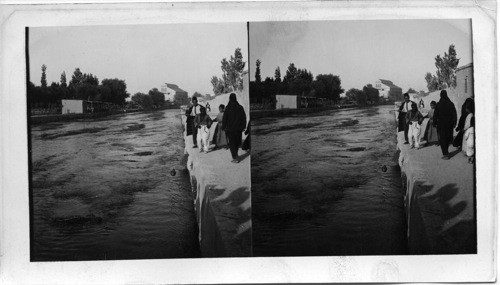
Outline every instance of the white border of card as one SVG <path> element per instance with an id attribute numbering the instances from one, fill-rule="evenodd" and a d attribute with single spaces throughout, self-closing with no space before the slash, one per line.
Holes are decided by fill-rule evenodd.
<path id="1" fill-rule="evenodd" d="M 0 255 L 0 283 L 74 284 L 133 283 L 273 283 L 376 282 L 490 282 L 496 280 L 497 194 L 497 145 L 498 141 L 497 108 L 496 1 L 472 1 L 380 1 L 296 2 L 182 3 L 74 4 L 5 6 L 1 7 L 2 31 L 1 36 L 0 159 L 1 218 Z M 25 42 L 25 27 L 48 26 L 114 25 L 222 22 L 342 20 L 363 20 L 367 19 L 472 19 L 474 76 L 478 120 L 477 131 L 477 254 L 465 255 L 381 256 L 322 257 L 183 259 L 72 262 L 30 262 L 29 238 L 28 155 L 27 148 Z"/>

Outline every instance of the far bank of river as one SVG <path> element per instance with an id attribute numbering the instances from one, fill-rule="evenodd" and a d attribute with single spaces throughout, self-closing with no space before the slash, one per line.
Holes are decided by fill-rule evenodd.
<path id="1" fill-rule="evenodd" d="M 325 107 L 311 108 L 298 108 L 292 109 L 288 108 L 267 110 L 251 110 L 251 119 L 257 119 L 267 117 L 274 117 L 294 115 L 301 114 L 308 114 L 327 111 L 337 110 L 341 110 L 357 108 L 363 109 L 366 108 L 370 108 L 380 106 L 394 106 L 394 103 L 389 103 L 373 106 L 360 106 L 352 104 L 346 105 L 341 105 Z"/>

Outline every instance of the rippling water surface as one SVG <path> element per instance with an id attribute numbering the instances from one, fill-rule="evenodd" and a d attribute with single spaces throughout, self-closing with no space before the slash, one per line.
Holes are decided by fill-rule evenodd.
<path id="1" fill-rule="evenodd" d="M 170 258 L 199 257 L 196 222 L 188 177 L 182 164 L 183 146 L 182 131 L 177 109 L 150 113 L 138 113 L 112 116 L 97 120 L 42 124 L 33 126 L 31 131 L 32 147 L 32 257 L 32 261 Z M 176 169 L 176 176 L 169 174 L 172 169 Z"/>
<path id="2" fill-rule="evenodd" d="M 295 256 L 407 254 L 406 237 L 401 179 L 395 158 L 396 146 L 396 124 L 392 106 L 380 106 L 371 108 L 334 111 L 305 115 L 277 118 L 265 118 L 252 121 L 252 196 L 253 242 L 254 256 Z M 385 173 L 382 169 L 384 164 L 388 168 Z"/>

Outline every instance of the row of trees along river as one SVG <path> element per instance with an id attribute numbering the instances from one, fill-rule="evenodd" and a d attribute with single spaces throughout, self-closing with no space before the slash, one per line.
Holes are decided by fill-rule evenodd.
<path id="1" fill-rule="evenodd" d="M 84 73 L 77 67 L 72 75 L 71 80 L 67 83 L 66 73 L 63 71 L 60 77 L 60 82 L 53 82 L 49 85 L 47 84 L 46 73 L 47 67 L 45 64 L 41 66 L 42 72 L 39 87 L 30 81 L 28 87 L 28 99 L 31 107 L 32 113 L 60 113 L 61 99 L 72 99 L 104 102 L 109 103 L 109 109 L 129 107 L 133 108 L 150 109 L 159 109 L 172 104 L 177 105 L 186 104 L 188 100 L 187 95 L 176 97 L 174 102 L 166 103 L 164 94 L 156 88 L 151 89 L 147 94 L 139 92 L 133 95 L 128 103 L 126 99 L 130 97 L 125 80 L 117 79 L 104 79 L 100 82 L 97 76 L 90 73 Z"/>
<path id="2" fill-rule="evenodd" d="M 346 91 L 342 88 L 340 76 L 331 74 L 318 74 L 315 78 L 310 70 L 298 68 L 292 63 L 290 63 L 282 79 L 280 67 L 276 67 L 274 77 L 267 77 L 262 81 L 260 66 L 262 62 L 257 58 L 254 80 L 250 82 L 250 96 L 253 107 L 262 108 L 271 107 L 276 94 L 300 95 L 308 97 L 325 98 L 326 100 L 335 104 L 350 103 L 355 103 L 362 106 L 367 105 L 377 105 L 380 101 L 380 96 L 379 91 L 370 84 L 366 84 L 362 89 L 351 88 L 346 92 L 346 96 L 342 98 L 339 96 Z M 429 72 L 425 74 L 428 92 L 456 86 L 456 72 L 459 62 L 455 47 L 452 43 L 442 57 L 440 54 L 435 57 L 436 74 L 434 75 Z M 403 100 L 402 96 L 396 96 L 390 94 L 388 100 L 390 102 Z M 417 93 L 414 89 L 409 88 L 407 93 Z M 427 92 L 419 91 L 419 95 L 423 95 Z"/>
<path id="3" fill-rule="evenodd" d="M 250 83 L 250 96 L 253 106 L 257 108 L 272 108 L 272 103 L 276 94 L 300 95 L 308 97 L 323 98 L 328 102 L 336 104 L 351 103 L 355 103 L 362 106 L 378 104 L 380 100 L 379 91 L 370 84 L 365 85 L 362 89 L 357 89 L 353 88 L 347 91 L 345 98 L 341 98 L 341 94 L 345 91 L 341 85 L 341 80 L 338 75 L 328 74 L 319 74 L 314 77 L 312 73 L 305 68 L 297 68 L 294 63 L 290 63 L 282 79 L 281 72 L 279 65 L 275 70 L 274 77 L 267 77 L 262 81 L 260 66 L 262 61 L 256 60 L 255 80 Z M 390 101 L 400 100 L 402 98 L 389 98 Z"/>
<path id="4" fill-rule="evenodd" d="M 53 82 L 48 86 L 46 74 L 47 67 L 44 63 L 41 68 L 41 78 L 39 87 L 30 81 L 28 85 L 28 98 L 32 111 L 42 110 L 46 113 L 56 113 L 61 110 L 61 99 L 75 99 L 91 101 L 97 101 L 111 103 L 111 106 L 122 108 L 126 106 L 136 107 L 147 110 L 152 109 L 160 109 L 167 106 L 178 106 L 188 104 L 190 100 L 188 94 L 184 93 L 179 93 L 174 96 L 173 102 L 165 102 L 165 95 L 156 88 L 151 89 L 148 93 L 137 92 L 131 97 L 131 101 L 125 100 L 131 96 L 127 91 L 127 86 L 125 80 L 117 79 L 103 79 L 100 83 L 97 76 L 90 73 L 82 73 L 81 68 L 76 68 L 72 75 L 71 80 L 67 82 L 66 74 L 63 70 L 60 77 L 60 82 Z M 216 96 L 222 94 L 243 89 L 243 79 L 246 62 L 243 61 L 243 57 L 240 48 L 236 48 L 234 54 L 230 56 L 229 61 L 225 58 L 221 60 L 222 77 L 213 76 L 211 79 L 214 95 L 207 94 L 203 95 L 198 92 L 194 92 L 192 97 L 202 97 L 208 100 L 212 99 Z"/>
<path id="5" fill-rule="evenodd" d="M 124 80 L 116 79 L 103 79 L 100 83 L 98 78 L 92 74 L 82 73 L 80 69 L 76 68 L 68 84 L 65 71 L 61 73 L 60 82 L 54 82 L 50 85 L 47 84 L 46 74 L 47 66 L 42 64 L 41 86 L 36 86 L 30 81 L 28 85 L 28 99 L 32 108 L 53 108 L 57 109 L 61 103 L 61 99 L 76 99 L 107 102 L 116 105 L 124 105 L 126 100 L 129 96 L 126 89 L 127 87 Z"/>

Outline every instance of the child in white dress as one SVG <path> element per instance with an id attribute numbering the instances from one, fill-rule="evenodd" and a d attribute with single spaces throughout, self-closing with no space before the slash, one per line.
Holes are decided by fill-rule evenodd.
<path id="1" fill-rule="evenodd" d="M 465 146 L 466 154 L 468 158 L 468 163 L 473 163 L 474 161 L 474 130 L 475 120 L 473 116 L 470 120 L 470 127 L 466 130 L 464 134 Z"/>

